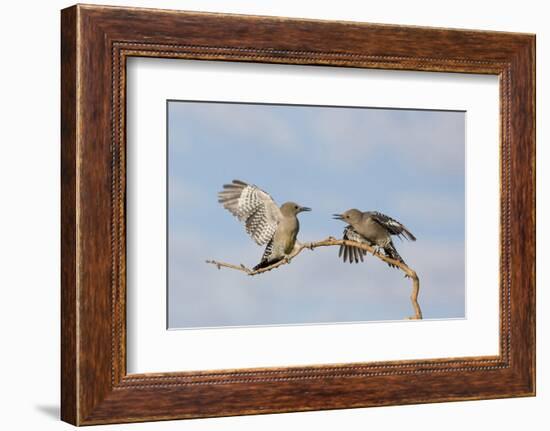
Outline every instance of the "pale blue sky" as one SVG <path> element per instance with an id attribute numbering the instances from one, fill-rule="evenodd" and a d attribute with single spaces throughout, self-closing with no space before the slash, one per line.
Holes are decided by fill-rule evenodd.
<path id="1" fill-rule="evenodd" d="M 377 259 L 368 256 L 366 263 L 355 265 L 345 264 L 337 258 L 337 247 L 304 252 L 291 264 L 261 276 L 251 278 L 237 271 L 217 269 L 203 261 L 213 259 L 254 266 L 264 251 L 247 236 L 242 225 L 217 203 L 217 193 L 225 183 L 238 179 L 253 183 L 270 193 L 279 204 L 291 200 L 312 208 L 313 212 L 300 214 L 301 226 L 299 241 L 311 241 L 341 234 L 345 224 L 331 219 L 331 214 L 353 208 L 381 211 L 404 223 L 419 239 L 413 244 L 395 239 L 396 247 L 409 265 L 418 272 L 421 282 L 420 302 L 425 318 L 459 318 L 465 316 L 465 218 L 465 112 L 215 103 L 168 101 L 169 233 L 168 311 L 170 328 L 319 323 L 402 319 L 412 314 L 410 299 L 410 281 Z"/>

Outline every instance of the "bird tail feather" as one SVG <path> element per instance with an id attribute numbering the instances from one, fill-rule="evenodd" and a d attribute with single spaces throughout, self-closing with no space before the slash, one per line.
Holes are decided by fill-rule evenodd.
<path id="1" fill-rule="evenodd" d="M 404 226 L 402 226 L 403 230 L 401 234 L 402 235 L 407 239 L 411 241 L 416 241 L 416 237 Z"/>
<path id="2" fill-rule="evenodd" d="M 367 252 L 360 248 L 342 244 L 339 248 L 338 256 L 342 258 L 344 263 L 349 260 L 349 264 L 363 262 Z M 365 239 L 361 235 L 354 231 L 352 227 L 348 225 L 344 230 L 343 235 L 343 240 L 349 240 L 359 242 L 365 242 Z"/>
<path id="3" fill-rule="evenodd" d="M 364 261 L 364 256 L 366 255 L 366 251 L 357 247 L 350 246 L 346 245 L 340 245 L 338 256 L 343 258 L 343 262 L 349 261 L 349 263 L 358 263 Z"/>
<path id="4" fill-rule="evenodd" d="M 392 242 L 391 242 L 386 246 L 384 247 L 384 251 L 387 257 L 391 258 L 405 264 L 405 262 L 401 256 L 400 256 Z M 391 267 L 397 267 L 394 265 L 389 263 L 387 264 Z"/>
<path id="5" fill-rule="evenodd" d="M 254 271 L 265 268 L 274 264 L 281 260 L 282 259 L 278 259 L 272 260 L 262 259 L 257 265 L 253 267 L 253 269 Z"/>

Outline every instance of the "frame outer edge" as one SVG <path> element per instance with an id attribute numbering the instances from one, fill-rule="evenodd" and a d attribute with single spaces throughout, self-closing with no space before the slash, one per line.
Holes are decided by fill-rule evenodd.
<path id="1" fill-rule="evenodd" d="M 60 419 L 74 425 L 79 425 L 78 335 L 77 252 L 77 207 L 78 203 L 77 168 L 78 75 L 78 5 L 61 10 L 61 122 L 60 126 L 61 144 L 61 281 L 61 368 L 60 372 L 61 386 Z"/>
<path id="2" fill-rule="evenodd" d="M 536 166 L 536 91 L 536 35 L 533 35 L 530 45 L 530 57 L 532 61 L 531 79 L 533 84 L 531 100 L 532 108 L 532 119 L 533 123 L 532 130 L 532 137 L 533 153 L 531 162 L 532 168 L 532 177 L 534 182 L 533 186 L 532 201 L 533 206 L 532 215 L 532 219 L 534 230 L 533 234 L 534 238 L 534 254 L 532 274 L 534 283 L 532 296 L 533 306 L 533 315 L 531 320 L 532 328 L 533 351 L 532 362 L 532 367 L 531 374 L 533 383 L 532 390 L 532 395 L 536 396 L 537 389 L 536 360 L 536 280 L 536 269 L 537 265 L 536 260 L 536 243 L 537 239 L 536 232 L 536 189 L 537 185 L 536 174 L 537 167 Z"/>
<path id="3" fill-rule="evenodd" d="M 532 279 L 529 296 L 531 309 L 529 319 L 531 343 L 530 356 L 530 364 L 529 375 L 530 379 L 529 392 L 529 396 L 536 396 L 537 387 L 536 382 L 536 369 L 537 365 L 536 360 L 536 265 L 536 190 L 536 87 L 536 34 L 528 38 L 526 55 L 528 59 L 526 63 L 529 67 L 527 79 L 527 84 L 529 87 L 528 103 L 531 111 L 531 123 L 527 125 L 529 132 L 529 144 L 531 148 L 531 156 L 528 162 L 530 165 L 529 179 L 532 183 L 532 189 L 528 199 L 531 211 L 531 215 L 530 220 L 532 224 L 532 229 L 531 233 L 533 242 L 531 248 L 531 266 L 530 270 Z"/>
<path id="4" fill-rule="evenodd" d="M 536 201 L 535 151 L 536 147 L 535 128 L 535 74 L 536 68 L 535 35 L 528 35 L 514 53 L 511 64 L 512 83 L 511 96 L 512 100 L 511 125 L 511 132 L 513 143 L 511 147 L 511 185 L 512 189 L 511 218 L 513 233 L 511 248 L 511 284 L 513 300 L 512 305 L 512 341 L 515 345 L 511 358 L 515 375 L 515 382 L 522 396 L 536 396 L 536 236 Z"/>
<path id="5" fill-rule="evenodd" d="M 530 115 L 524 115 L 526 124 L 525 124 L 528 155 L 526 162 L 526 170 L 530 171 L 526 177 L 529 193 L 526 197 L 526 204 L 529 211 L 529 229 L 527 233 L 527 253 L 529 257 L 527 261 L 530 280 L 530 285 L 523 291 L 527 296 L 527 301 L 529 305 L 528 315 L 526 319 L 528 327 L 527 331 L 529 335 L 529 348 L 525 349 L 528 354 L 527 363 L 527 395 L 536 397 L 536 35 L 527 36 L 526 48 L 523 52 L 524 58 L 520 62 L 526 69 L 524 80 L 526 88 L 526 108 Z"/>
<path id="6" fill-rule="evenodd" d="M 99 64 L 90 61 L 89 42 L 106 58 L 106 50 L 114 40 L 132 30 L 127 26 L 121 27 L 123 22 L 147 11 L 124 8 L 110 10 L 105 21 L 101 7 L 77 5 L 62 11 L 61 43 L 62 47 L 61 141 L 62 240 L 61 255 L 62 268 L 61 305 L 62 312 L 61 419 L 75 425 L 145 421 L 156 420 L 313 410 L 492 398 L 532 395 L 534 391 L 534 353 L 534 307 L 534 282 L 519 295 L 515 294 L 515 301 L 529 305 L 524 315 L 528 319 L 516 332 L 514 339 L 523 346 L 531 346 L 529 353 L 514 356 L 516 374 L 497 372 L 493 376 L 507 378 L 506 382 L 515 386 L 506 392 L 484 379 L 482 374 L 472 387 L 480 386 L 474 396 L 469 390 L 446 397 L 423 398 L 419 395 L 386 401 L 352 402 L 336 398 L 330 403 L 335 385 L 326 387 L 323 378 L 300 385 L 251 382 L 235 382 L 215 388 L 200 384 L 187 388 L 158 387 L 148 388 L 138 387 L 126 388 L 119 386 L 119 381 L 106 373 L 107 365 L 117 367 L 112 354 L 96 348 L 106 348 L 106 331 L 112 329 L 113 321 L 103 317 L 108 307 L 113 305 L 104 288 L 105 275 L 98 285 L 86 270 L 93 269 L 93 264 L 103 270 L 107 262 L 104 258 L 99 259 L 95 245 L 105 246 L 105 240 L 92 242 L 89 234 L 100 229 L 90 221 L 94 216 L 107 214 L 104 206 L 96 213 L 88 203 L 94 184 L 105 185 L 105 161 L 96 151 L 106 151 L 104 131 L 94 132 L 87 122 L 94 122 L 93 114 L 105 119 L 108 111 L 105 98 L 101 95 L 102 87 L 96 87 L 85 78 L 92 72 L 99 72 L 98 80 L 106 79 L 107 63 Z M 529 64 L 520 69 L 534 74 L 534 38 L 521 41 L 523 35 L 504 35 L 502 55 L 518 60 L 518 52 Z M 517 182 L 527 185 L 521 202 L 525 210 L 534 211 L 534 129 L 524 139 L 525 151 L 517 162 L 532 168 L 529 177 Z M 267 408 L 246 403 L 247 397 L 233 405 L 234 397 L 251 389 L 281 397 L 279 405 Z M 315 398 L 296 407 L 288 403 L 289 390 L 301 388 L 315 391 Z M 185 31 L 172 35 L 172 30 L 161 29 L 160 42 L 166 41 L 161 37 L 204 42 L 185 26 Z M 534 82 L 518 88 L 534 118 Z M 158 407 L 147 404 L 155 397 L 168 408 L 170 415 L 147 412 Z M 528 238 L 534 231 L 534 212 L 523 230 Z M 529 281 L 534 275 L 534 261 L 519 267 L 528 273 Z M 409 69 L 419 70 L 424 68 L 426 59 L 421 57 Z M 213 396 L 213 403 L 209 410 L 200 400 L 209 396 Z M 228 46 L 222 49 L 239 49 L 240 36 Z M 292 63 L 292 58 L 278 57 L 276 52 L 271 59 Z M 232 16 L 229 25 L 248 19 Z M 183 13 L 188 21 L 192 24 L 196 15 Z M 392 60 L 389 69 L 397 68 L 401 61 Z M 95 163 L 104 170 L 92 170 L 89 163 Z M 207 59 L 223 58 L 215 51 Z M 528 120 L 519 127 L 531 127 L 533 123 Z M 301 20 L 288 19 L 289 23 L 304 24 Z M 368 388 L 362 385 L 363 396 L 369 395 Z M 344 392 L 351 398 L 347 380 Z M 522 331 L 530 333 L 520 342 Z M 256 50 L 269 52 L 269 46 Z M 99 322 L 94 328 L 89 328 L 91 322 Z M 480 67 L 485 63 L 483 59 L 475 64 Z M 141 26 L 152 24 L 142 19 Z M 247 61 L 245 46 L 242 60 Z M 184 406 L 189 407 L 185 413 L 179 410 Z M 534 247 L 528 253 L 534 258 Z M 381 27 L 373 26 L 373 30 L 381 31 Z M 421 43 L 420 51 L 428 49 Z M 288 44 L 292 52 L 294 42 Z M 303 394 L 295 394 L 301 401 Z M 263 17 L 272 21 L 276 17 Z M 522 76 L 527 80 L 535 76 Z M 191 43 L 189 47 L 199 47 Z"/>

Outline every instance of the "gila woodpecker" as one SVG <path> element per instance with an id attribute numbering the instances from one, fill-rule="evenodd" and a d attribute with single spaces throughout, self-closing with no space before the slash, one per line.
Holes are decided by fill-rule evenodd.
<path id="1" fill-rule="evenodd" d="M 403 237 L 412 241 L 416 241 L 415 237 L 404 225 L 388 216 L 376 211 L 371 211 L 363 212 L 356 209 L 351 209 L 341 214 L 334 214 L 335 219 L 343 221 L 347 223 L 343 235 L 343 239 L 367 244 L 375 248 L 376 251 L 383 249 L 385 255 L 400 262 L 405 263 L 397 251 L 390 236 L 395 235 L 399 237 Z M 339 257 L 343 257 L 344 262 L 349 259 L 350 263 L 362 261 L 366 251 L 353 246 L 341 245 L 339 251 Z M 389 264 L 390 266 L 395 267 L 395 265 Z"/>
<path id="2" fill-rule="evenodd" d="M 245 224 L 246 231 L 258 245 L 267 245 L 259 264 L 252 268 L 255 270 L 269 266 L 285 258 L 293 251 L 299 229 L 298 213 L 312 210 L 292 202 L 286 202 L 279 208 L 270 195 L 256 186 L 236 179 L 230 184 L 223 185 L 223 191 L 218 193 L 218 202 L 239 220 Z"/>

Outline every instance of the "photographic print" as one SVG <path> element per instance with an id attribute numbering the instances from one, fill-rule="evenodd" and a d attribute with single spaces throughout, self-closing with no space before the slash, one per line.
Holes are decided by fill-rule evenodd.
<path id="1" fill-rule="evenodd" d="M 344 323 L 414 319 L 458 319 L 466 317 L 465 300 L 465 130 L 466 112 L 456 111 L 169 100 L 167 104 L 168 323 L 168 329 Z"/>

